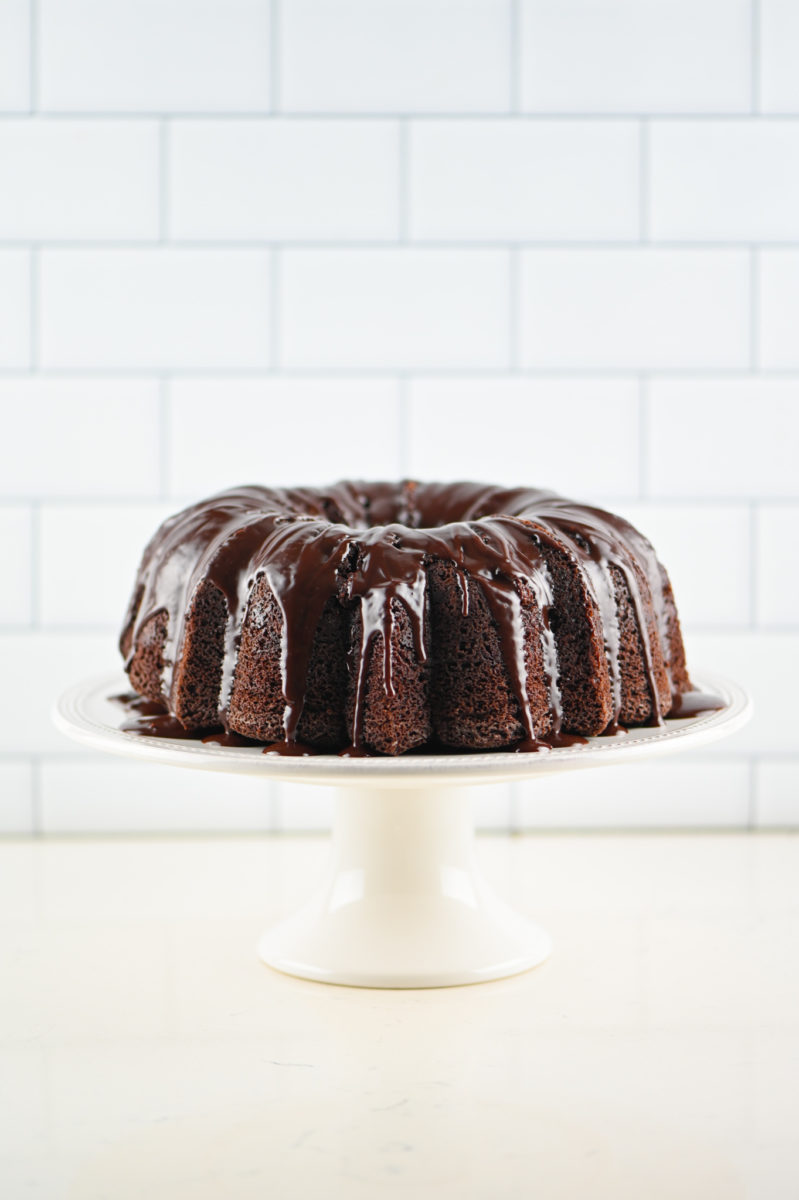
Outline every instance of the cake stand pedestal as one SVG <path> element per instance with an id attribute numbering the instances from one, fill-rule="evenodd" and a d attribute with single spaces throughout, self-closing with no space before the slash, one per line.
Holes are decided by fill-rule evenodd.
<path id="1" fill-rule="evenodd" d="M 721 697 L 725 708 L 655 728 L 638 728 L 619 738 L 589 739 L 587 744 L 536 754 L 492 753 L 406 756 L 398 758 L 341 758 L 335 755 L 289 758 L 262 754 L 260 747 L 234 748 L 193 741 L 130 736 L 119 729 L 125 714 L 110 698 L 126 689 L 125 677 L 103 677 L 74 686 L 59 699 L 53 717 L 61 731 L 89 746 L 150 762 L 338 787 L 336 814 L 327 870 L 304 906 L 262 936 L 259 956 L 271 966 L 289 974 L 321 982 L 370 987 L 403 988 L 450 986 L 507 977 L 537 965 L 549 956 L 552 944 L 546 931 L 506 906 L 484 878 L 475 851 L 472 805 L 464 785 L 517 781 L 552 772 L 627 762 L 705 744 L 733 732 L 748 720 L 752 706 L 743 690 L 727 680 L 705 674 L 699 686 Z"/>
<path id="2" fill-rule="evenodd" d="M 258 954 L 270 965 L 288 973 L 317 980 L 363 986 L 392 987 L 444 986 L 504 977 L 537 965 L 550 955 L 551 939 L 544 930 L 517 914 L 495 895 L 480 871 L 475 852 L 472 806 L 459 789 L 442 787 L 380 788 L 361 786 L 338 790 L 330 860 L 323 884 L 301 909 L 262 937 Z"/>

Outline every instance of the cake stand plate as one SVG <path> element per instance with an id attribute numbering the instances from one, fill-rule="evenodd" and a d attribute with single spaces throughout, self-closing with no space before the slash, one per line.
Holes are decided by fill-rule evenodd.
<path id="1" fill-rule="evenodd" d="M 551 954 L 551 940 L 546 931 L 506 906 L 481 874 L 475 851 L 472 807 L 463 785 L 527 779 L 552 772 L 623 763 L 700 746 L 734 732 L 749 720 L 752 705 L 741 687 L 715 675 L 703 674 L 696 685 L 722 698 L 725 708 L 654 728 L 637 728 L 620 737 L 588 740 L 587 744 L 540 753 L 413 754 L 395 758 L 342 758 L 334 755 L 288 758 L 263 754 L 260 747 L 232 748 L 196 741 L 132 736 L 119 729 L 126 715 L 111 698 L 129 687 L 125 676 L 106 676 L 76 685 L 62 695 L 54 711 L 54 722 L 63 733 L 93 748 L 162 764 L 258 776 L 264 779 L 333 785 L 338 788 L 333 834 L 327 869 L 308 902 L 262 937 L 258 950 L 263 961 L 283 972 L 315 981 L 364 987 L 408 988 L 448 986 L 502 978 L 538 965 Z"/>

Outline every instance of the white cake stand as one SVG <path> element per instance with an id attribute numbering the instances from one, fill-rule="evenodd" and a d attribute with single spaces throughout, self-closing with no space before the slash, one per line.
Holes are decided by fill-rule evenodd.
<path id="1" fill-rule="evenodd" d="M 472 807 L 464 786 L 501 781 L 518 781 L 553 772 L 635 761 L 708 743 L 740 729 L 752 713 L 746 692 L 730 681 L 705 674 L 699 686 L 722 697 L 725 708 L 658 728 L 638 728 L 621 737 L 589 740 L 588 744 L 536 754 L 495 753 L 352 759 L 330 755 L 290 758 L 264 755 L 259 747 L 233 748 L 199 742 L 133 736 L 119 730 L 126 714 L 109 699 L 129 686 L 124 676 L 103 677 L 74 686 L 60 698 L 53 714 L 59 730 L 90 747 L 157 763 L 222 772 L 256 775 L 263 779 L 334 785 L 338 790 L 333 836 L 327 870 L 307 903 L 261 938 L 259 956 L 271 966 L 289 974 L 321 982 L 370 987 L 401 988 L 449 986 L 507 977 L 542 963 L 551 953 L 549 933 L 505 905 L 484 879 L 475 855 Z"/>

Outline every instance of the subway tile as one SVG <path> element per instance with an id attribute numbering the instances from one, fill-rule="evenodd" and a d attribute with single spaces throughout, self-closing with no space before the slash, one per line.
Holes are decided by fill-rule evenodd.
<path id="1" fill-rule="evenodd" d="M 0 193 L 0 239 L 82 239 L 89 240 L 154 238 L 158 232 L 158 130 L 154 121 L 33 120 L 23 118 L 0 121 L 0 155 L 3 183 Z"/>
<path id="2" fill-rule="evenodd" d="M 31 344 L 30 311 L 31 304 L 30 291 L 31 262 L 29 253 L 24 250 L 0 250 L 0 368 L 20 368 L 30 366 Z"/>
<path id="3" fill-rule="evenodd" d="M 41 769 L 41 788 L 42 826 L 45 833 L 79 833 L 260 831 L 272 828 L 271 783 L 256 777 L 240 776 L 132 762 L 82 760 L 78 761 L 45 761 Z"/>
<path id="4" fill-rule="evenodd" d="M 794 0 L 759 0 L 760 82 L 760 99 L 763 112 L 799 112 L 799 75 L 797 68 L 796 48 L 799 43 L 799 9 Z"/>
<path id="5" fill-rule="evenodd" d="M 397 122 L 310 120 L 177 121 L 171 127 L 169 183 L 171 237 L 177 238 L 268 239 L 347 239 L 352 240 L 389 239 L 398 237 L 399 132 Z"/>
<path id="6" fill-rule="evenodd" d="M 330 830 L 333 823 L 336 788 L 306 784 L 278 782 L 274 783 L 275 808 L 274 829 L 281 831 L 304 832 L 320 832 Z"/>
<path id="7" fill-rule="evenodd" d="M 197 496 L 243 483 L 253 482 L 276 486 L 328 483 L 339 477 L 393 478 L 400 474 L 398 388 L 394 381 L 382 379 L 305 379 L 237 380 L 180 379 L 171 382 L 170 429 L 170 492 L 180 496 Z"/>
<path id="8" fill-rule="evenodd" d="M 79 746 L 53 727 L 50 710 L 65 689 L 91 676 L 123 669 L 114 634 L 62 634 L 31 632 L 0 635 L 0 677 L 14 681 L 14 687 L 4 689 L 0 696 L 0 752 L 23 754 L 44 752 L 67 753 L 79 751 Z"/>
<path id="9" fill-rule="evenodd" d="M 633 504 L 622 502 L 613 509 L 630 521 L 651 541 L 668 572 L 674 591 L 683 628 L 700 625 L 722 628 L 747 624 L 750 620 L 750 584 L 753 565 L 750 560 L 750 516 L 748 507 L 743 505 Z"/>
<path id="10" fill-rule="evenodd" d="M 549 0 L 521 0 L 521 92 L 523 110 L 567 112 L 720 112 L 748 111 L 750 102 L 750 8 L 747 0 L 606 0 L 600 5 L 591 0 L 572 0 L 554 5 Z"/>
<path id="11" fill-rule="evenodd" d="M 747 252 L 735 250 L 622 249 L 532 250 L 522 251 L 521 332 L 523 362 L 528 367 L 659 369 L 705 367 L 742 367 L 748 363 L 749 311 L 749 265 Z"/>
<path id="12" fill-rule="evenodd" d="M 470 0 L 454 9 L 448 0 L 349 0 L 346 5 L 332 5 L 322 0 L 293 0 L 282 6 L 280 20 L 280 87 L 282 108 L 291 111 L 387 112 L 504 111 L 510 103 L 510 4 L 505 0 Z"/>
<path id="13" fill-rule="evenodd" d="M 512 486 L 530 484 L 589 498 L 605 495 L 634 496 L 638 493 L 638 388 L 635 380 L 533 379 L 521 378 L 457 379 L 420 379 L 411 380 L 409 395 L 409 472 L 421 478 L 477 478 Z"/>
<path id="14" fill-rule="evenodd" d="M 0 494 L 19 496 L 149 496 L 159 491 L 159 441 L 157 384 L 148 380 L 53 379 L 52 378 L 0 379 L 0 426 L 8 435 L 0 441 Z"/>
<path id="15" fill-rule="evenodd" d="M 732 240 L 769 241 L 789 240 L 799 238 L 799 122 L 758 120 L 728 121 L 691 121 L 653 122 L 650 137 L 650 160 L 651 230 L 653 238 L 712 242 Z"/>
<path id="16" fill-rule="evenodd" d="M 287 367 L 326 368 L 393 368 L 500 367 L 508 365 L 509 321 L 508 257 L 504 251 L 482 250 L 287 250 L 282 257 L 282 289 L 283 293 L 281 363 Z"/>
<path id="17" fill-rule="evenodd" d="M 166 0 L 145 4 L 132 0 L 39 0 L 40 105 L 44 110 L 129 111 L 263 111 L 269 108 L 270 68 L 270 5 L 263 0 L 207 0 L 199 5 L 189 0 Z"/>
<path id="18" fill-rule="evenodd" d="M 795 828 L 799 827 L 799 759 L 792 760 L 767 760 L 759 762 L 756 769 L 756 824 L 759 828 L 788 827 Z"/>
<path id="19" fill-rule="evenodd" d="M 30 105 L 30 0 L 4 0 L 0 7 L 0 111 L 27 111 Z"/>
<path id="20" fill-rule="evenodd" d="M 796 335 L 797 325 L 799 321 L 799 250 L 762 250 L 759 255 L 759 290 L 760 363 L 763 368 L 799 368 L 799 340 Z"/>
<path id="21" fill-rule="evenodd" d="M 46 250 L 42 252 L 42 357 L 45 367 L 166 369 L 173 368 L 261 368 L 270 364 L 270 256 L 268 250 L 158 249 L 109 250 Z"/>
<path id="22" fill-rule="evenodd" d="M 3 562 L 3 582 L 0 588 L 0 625 L 28 624 L 32 616 L 31 571 L 32 566 L 31 543 L 32 514 L 29 507 L 20 505 L 0 505 L 0 544 Z"/>
<path id="23" fill-rule="evenodd" d="M 585 121 L 547 122 L 479 120 L 458 122 L 431 120 L 410 125 L 410 225 L 412 237 L 450 239 L 630 239 L 638 237 L 638 129 L 634 123 Z"/>
<path id="24" fill-rule="evenodd" d="M 754 714 L 748 725 L 727 738 L 703 748 L 703 755 L 714 756 L 757 754 L 778 754 L 797 748 L 797 713 L 795 679 L 799 670 L 799 633 L 741 632 L 697 633 L 689 630 L 686 637 L 686 649 L 689 668 L 693 676 L 701 678 L 704 669 L 730 678 L 745 688 L 753 700 Z"/>
<path id="25" fill-rule="evenodd" d="M 742 379 L 708 379 L 652 380 L 649 386 L 648 419 L 649 490 L 653 496 L 736 498 L 759 495 L 767 497 L 799 495 L 799 477 L 796 466 L 799 449 L 799 381 L 746 378 Z"/>
<path id="26" fill-rule="evenodd" d="M 758 511 L 756 578 L 758 582 L 757 601 L 757 618 L 760 625 L 799 625 L 799 515 L 799 505 L 779 506 L 762 505 Z"/>
<path id="27" fill-rule="evenodd" d="M 0 761 L 0 834 L 28 834 L 33 832 L 33 795 L 32 768 L 29 762 L 8 762 Z"/>
<path id="28" fill-rule="evenodd" d="M 522 829 L 681 828 L 746 828 L 749 817 L 749 771 L 745 761 L 691 762 L 660 762 L 655 770 L 651 763 L 618 765 L 548 776 L 540 781 L 520 785 L 518 798 L 519 824 Z"/>
<path id="29" fill-rule="evenodd" d="M 174 505 L 150 504 L 83 505 L 79 504 L 43 505 L 40 517 L 40 617 L 44 624 L 81 627 L 105 625 L 118 633 L 125 617 L 139 562 L 146 544 L 160 523 L 174 511 Z"/>

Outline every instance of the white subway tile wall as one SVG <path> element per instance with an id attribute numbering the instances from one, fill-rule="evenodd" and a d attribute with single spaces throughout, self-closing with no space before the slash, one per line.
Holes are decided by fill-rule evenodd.
<path id="1" fill-rule="evenodd" d="M 31 362 L 31 325 L 32 291 L 31 287 L 32 255 L 30 251 L 13 249 L 9 250 L 0 249 L 0 369 L 29 367 Z"/>
<path id="2" fill-rule="evenodd" d="M 168 231 L 174 240 L 215 239 L 236 242 L 249 239 L 283 241 L 396 240 L 399 230 L 399 123 L 395 121 L 280 120 L 275 118 L 182 122 L 172 130 L 169 145 L 167 194 L 169 198 Z"/>
<path id="3" fill-rule="evenodd" d="M 31 61 L 29 0 L 5 0 L 0 7 L 0 112 L 24 112 L 30 109 Z"/>
<path id="4" fill-rule="evenodd" d="M 750 0 L 605 0 L 600 4 L 593 0 L 520 0 L 521 20 L 520 68 L 523 110 L 534 112 L 582 112 L 723 113 L 748 111 L 751 101 L 751 82 L 754 72 Z"/>
<path id="5" fill-rule="evenodd" d="M 0 239 L 41 241 L 78 240 L 84 241 L 129 240 L 154 240 L 159 232 L 159 196 L 158 179 L 159 131 L 156 121 L 126 120 L 97 122 L 89 119 L 44 119 L 35 122 L 23 117 L 0 122 L 0 158 L 2 177 L 0 192 Z"/>
<path id="6" fill-rule="evenodd" d="M 367 460 L 373 478 L 398 478 L 402 469 L 400 447 L 402 416 L 399 381 L 391 379 L 340 378 L 332 379 L 292 378 L 204 379 L 173 379 L 168 386 L 169 420 L 166 434 L 171 445 L 169 487 L 171 495 L 195 497 L 230 486 L 231 480 L 254 483 L 268 478 L 276 487 L 329 478 L 332 469 L 343 477 L 358 478 Z M 342 425 L 355 432 L 349 440 L 341 440 Z M 331 463 L 331 446 L 335 448 L 335 467 Z"/>
<path id="7" fill-rule="evenodd" d="M 751 688 L 758 711 L 747 731 L 696 756 L 473 792 L 481 828 L 799 826 L 799 726 L 794 684 L 799 662 L 799 5 L 792 0 L 437 0 L 159 0 L 2 0 L 0 19 L 0 672 L 0 789 L 0 832 L 320 829 L 330 824 L 330 792 L 130 764 L 89 754 L 54 731 L 48 713 L 66 685 L 119 664 L 116 640 L 137 560 L 150 533 L 166 513 L 213 490 L 244 481 L 321 482 L 341 475 L 471 477 L 546 485 L 614 507 L 650 535 L 672 573 L 693 668 L 724 671 Z"/>
<path id="8" fill-rule="evenodd" d="M 461 250 L 394 247 L 390 249 L 336 249 L 284 251 L 281 271 L 282 305 L 279 362 L 287 368 L 331 369 L 395 369 L 500 368 L 509 366 L 509 253 L 504 250 Z"/>

